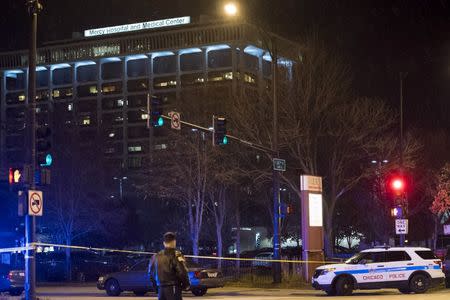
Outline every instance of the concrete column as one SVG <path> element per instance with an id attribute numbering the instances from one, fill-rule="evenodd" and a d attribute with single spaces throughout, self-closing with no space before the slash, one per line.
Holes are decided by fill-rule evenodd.
<path id="1" fill-rule="evenodd" d="M 176 90 L 176 95 L 177 101 L 180 101 L 181 95 L 181 67 L 180 60 L 181 54 L 180 56 L 180 51 L 176 51 L 175 56 L 176 54 L 176 79 L 177 83 Z"/>
<path id="2" fill-rule="evenodd" d="M 124 102 L 124 104 L 122 108 L 123 116 L 123 158 L 122 162 L 123 166 L 123 169 L 128 169 L 128 106 L 125 100 L 126 100 L 128 96 L 127 81 L 128 83 L 127 65 L 127 61 L 126 57 L 121 58 L 121 59 L 123 63 L 122 66 L 122 70 L 123 74 L 122 79 L 122 94 Z"/>
<path id="3" fill-rule="evenodd" d="M 1 111 L 0 118 L 0 179 L 3 180 L 7 179 L 8 174 L 7 170 L 6 161 L 5 143 L 6 129 L 7 124 L 6 121 L 6 77 L 3 71 L 0 77 L 1 80 L 0 85 L 1 85 L 0 90 L 0 107 Z"/>

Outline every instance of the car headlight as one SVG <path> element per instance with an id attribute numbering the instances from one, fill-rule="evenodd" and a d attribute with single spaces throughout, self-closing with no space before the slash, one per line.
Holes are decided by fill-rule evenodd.
<path id="1" fill-rule="evenodd" d="M 323 269 L 320 275 L 325 275 L 330 272 L 332 272 L 336 270 L 336 268 L 325 268 L 327 269 Z"/>

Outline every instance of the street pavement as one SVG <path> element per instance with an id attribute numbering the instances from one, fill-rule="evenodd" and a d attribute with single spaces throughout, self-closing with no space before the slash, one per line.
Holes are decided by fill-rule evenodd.
<path id="1" fill-rule="evenodd" d="M 434 290 L 425 294 L 415 295 L 404 295 L 395 290 L 356 291 L 353 296 L 345 297 L 327 297 L 323 292 L 311 290 L 277 289 L 235 288 L 226 287 L 228 288 L 213 289 L 208 291 L 206 295 L 202 297 L 195 297 L 190 292 L 183 295 L 183 299 L 220 300 L 234 299 L 245 300 L 271 300 L 318 299 L 337 299 L 342 300 L 346 299 L 361 300 L 383 300 L 408 299 L 417 300 L 421 299 L 428 300 L 450 300 L 450 289 L 446 289 Z M 124 293 L 117 297 L 107 297 L 104 291 L 100 291 L 93 287 L 44 287 L 38 288 L 38 296 L 40 300 L 57 300 L 61 299 L 84 300 L 93 299 L 97 300 L 128 299 L 132 300 L 147 299 L 156 299 L 155 295 L 150 293 L 142 297 L 137 297 L 130 293 Z M 9 297 L 0 295 L 0 300 L 17 300 L 22 297 Z"/>

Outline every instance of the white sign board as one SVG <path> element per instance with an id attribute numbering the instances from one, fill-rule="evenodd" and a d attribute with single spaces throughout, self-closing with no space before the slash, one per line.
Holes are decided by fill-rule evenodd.
<path id="1" fill-rule="evenodd" d="M 443 227 L 444 235 L 450 235 L 450 224 L 448 225 L 444 225 Z"/>
<path id="2" fill-rule="evenodd" d="M 84 31 L 84 36 L 87 37 L 99 36 L 113 34 L 135 31 L 150 29 L 174 26 L 188 24 L 191 22 L 191 18 L 188 16 L 184 16 L 186 17 L 182 17 L 167 19 L 151 21 L 129 24 L 107 27 L 100 28 L 90 29 Z"/>
<path id="3" fill-rule="evenodd" d="M 322 227 L 323 225 L 323 210 L 322 195 L 320 194 L 315 194 L 311 193 L 310 195 L 309 193 L 309 226 L 314 227 Z"/>
<path id="4" fill-rule="evenodd" d="M 181 130 L 181 124 L 180 113 L 176 112 L 169 112 L 169 116 L 171 117 L 171 127 L 172 129 Z"/>
<path id="5" fill-rule="evenodd" d="M 301 191 L 318 192 L 322 193 L 322 178 L 317 176 L 302 175 L 300 179 L 300 183 Z"/>
<path id="6" fill-rule="evenodd" d="M 408 234 L 408 219 L 397 219 L 395 220 L 396 234 Z"/>
<path id="7" fill-rule="evenodd" d="M 30 190 L 28 192 L 28 214 L 31 216 L 42 216 L 43 212 L 43 195 L 42 191 Z"/>

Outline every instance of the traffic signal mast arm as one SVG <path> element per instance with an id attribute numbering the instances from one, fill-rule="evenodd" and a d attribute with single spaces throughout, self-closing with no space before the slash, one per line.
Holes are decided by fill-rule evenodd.
<path id="1" fill-rule="evenodd" d="M 232 135 L 226 134 L 226 137 L 233 140 L 237 141 L 252 148 L 269 153 L 273 153 L 275 152 L 271 149 L 258 144 L 253 143 L 249 141 L 247 141 Z M 187 126 L 200 130 L 207 132 L 212 132 L 215 130 L 208 128 L 204 127 L 195 124 L 180 120 L 180 123 Z M 161 115 L 162 118 L 169 120 L 171 120 L 170 116 Z"/>

